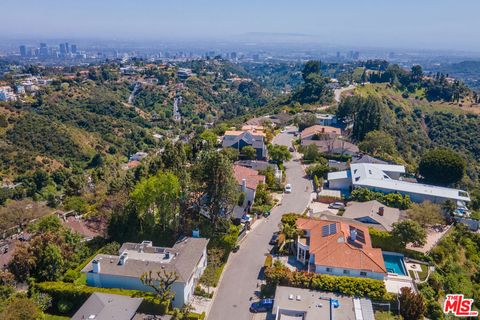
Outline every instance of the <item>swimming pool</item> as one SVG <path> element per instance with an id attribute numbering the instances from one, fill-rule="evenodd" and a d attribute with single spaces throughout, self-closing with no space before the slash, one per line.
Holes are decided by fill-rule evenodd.
<path id="1" fill-rule="evenodd" d="M 385 266 L 386 268 L 388 273 L 397 273 L 395 274 L 406 276 L 407 274 L 405 268 L 403 257 L 403 255 L 392 253 L 388 253 L 384 252 L 383 255 Z"/>

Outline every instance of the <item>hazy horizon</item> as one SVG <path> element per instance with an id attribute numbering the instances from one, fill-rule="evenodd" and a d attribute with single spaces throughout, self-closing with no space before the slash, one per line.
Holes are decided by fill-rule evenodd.
<path id="1" fill-rule="evenodd" d="M 216 0 L 187 0 L 176 2 L 145 0 L 140 3 L 126 0 L 113 0 L 93 1 L 25 0 L 21 1 L 3 0 L 0 6 L 5 14 L 0 21 L 0 40 L 8 40 L 54 38 L 132 41 L 247 41 L 252 38 L 264 41 L 290 41 L 300 43 L 318 43 L 331 45 L 394 48 L 408 48 L 422 50 L 480 51 L 479 35 L 480 21 L 477 16 L 480 9 L 480 1 L 470 0 L 459 1 L 445 0 L 404 1 L 394 3 L 378 0 L 357 1 L 347 0 L 335 2 L 304 0 L 295 2 L 279 0 L 254 1 L 250 0 L 233 3 Z"/>

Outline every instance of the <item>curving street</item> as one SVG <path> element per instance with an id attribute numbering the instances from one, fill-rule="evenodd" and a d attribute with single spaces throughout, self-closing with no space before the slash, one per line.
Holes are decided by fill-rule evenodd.
<path id="1" fill-rule="evenodd" d="M 255 291 L 259 290 L 260 275 L 266 255 L 272 247 L 268 244 L 273 232 L 277 231 L 282 215 L 291 212 L 302 213 L 309 204 L 312 190 L 311 182 L 305 178 L 305 173 L 299 160 L 299 155 L 295 153 L 293 159 L 285 164 L 287 180 L 292 186 L 292 193 L 284 195 L 282 203 L 273 209 L 269 218 L 257 221 L 242 243 L 238 252 L 231 254 L 215 296 L 208 318 L 210 320 L 245 320 L 253 318 L 248 309 L 255 296 Z M 290 146 L 293 138 L 294 129 L 292 127 L 288 132 L 281 133 L 274 138 L 273 143 Z"/>

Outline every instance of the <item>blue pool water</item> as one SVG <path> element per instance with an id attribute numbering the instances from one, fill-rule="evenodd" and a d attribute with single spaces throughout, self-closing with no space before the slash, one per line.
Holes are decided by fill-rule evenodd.
<path id="1" fill-rule="evenodd" d="M 395 273 L 401 275 L 407 275 L 404 264 L 403 257 L 402 255 L 398 255 L 386 253 L 383 253 L 383 255 L 385 266 L 387 270 L 387 272 L 391 273 Z"/>

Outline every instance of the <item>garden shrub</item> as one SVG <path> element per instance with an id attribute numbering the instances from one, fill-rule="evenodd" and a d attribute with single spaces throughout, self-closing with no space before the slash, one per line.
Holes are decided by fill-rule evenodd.
<path id="1" fill-rule="evenodd" d="M 387 292 L 383 281 L 366 278 L 359 278 L 339 276 L 334 276 L 312 273 L 303 271 L 299 272 L 292 271 L 286 267 L 277 265 L 266 270 L 265 273 L 267 284 L 281 285 L 316 290 L 334 292 L 346 295 L 360 297 L 367 297 L 374 300 L 390 300 L 391 296 Z"/>

